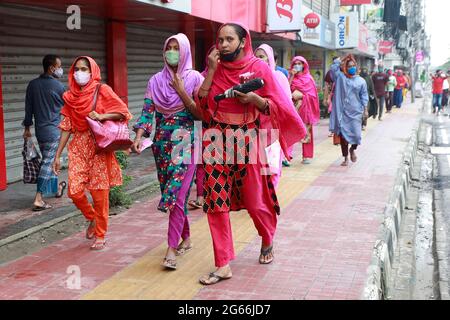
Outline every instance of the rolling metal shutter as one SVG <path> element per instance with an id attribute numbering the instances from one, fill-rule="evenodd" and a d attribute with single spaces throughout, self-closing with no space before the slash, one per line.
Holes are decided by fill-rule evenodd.
<path id="1" fill-rule="evenodd" d="M 143 103 L 148 81 L 151 76 L 162 70 L 164 66 L 162 52 L 165 40 L 174 33 L 157 30 L 148 27 L 144 27 L 133 25 L 127 25 L 127 54 L 128 76 L 128 104 L 130 112 L 133 114 L 133 119 L 130 123 L 131 127 L 141 114 Z"/>
<path id="2" fill-rule="evenodd" d="M 79 55 L 89 55 L 96 60 L 102 71 L 102 80 L 106 83 L 106 54 L 105 25 L 103 20 L 82 16 L 81 23 L 81 30 L 68 30 L 66 25 L 67 13 L 26 6 L 8 5 L 1 4 L 0 9 L 0 64 L 2 65 L 3 99 L 4 106 L 6 157 L 8 182 L 14 182 L 22 179 L 22 164 L 23 128 L 21 124 L 24 118 L 24 105 L 26 89 L 29 82 L 42 73 L 42 59 L 47 54 L 56 54 L 61 56 L 64 72 L 63 83 L 67 88 L 67 74 L 73 60 Z"/>

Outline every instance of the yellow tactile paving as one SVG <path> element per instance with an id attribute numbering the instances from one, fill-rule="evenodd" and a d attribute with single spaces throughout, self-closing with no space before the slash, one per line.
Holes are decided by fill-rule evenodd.
<path id="1" fill-rule="evenodd" d="M 160 264 L 167 248 L 165 242 L 145 255 L 137 261 L 113 276 L 82 297 L 82 299 L 104 300 L 123 299 L 158 299 L 167 300 L 172 299 L 183 300 L 192 299 L 203 286 L 198 283 L 198 278 L 203 275 L 214 270 L 214 262 L 211 238 L 206 217 L 204 217 L 191 226 L 191 236 L 195 248 L 185 256 L 177 258 L 178 266 L 178 271 L 164 271 Z M 292 162 L 291 168 L 284 168 L 277 194 L 282 208 L 287 206 L 300 194 L 335 161 L 341 159 L 340 148 L 331 144 L 330 138 L 316 146 L 314 162 L 307 166 L 301 165 L 301 156 Z M 232 214 L 232 224 L 236 255 L 251 242 L 256 238 L 257 232 L 246 211 Z M 374 121 L 369 121 L 368 130 L 378 123 Z"/>

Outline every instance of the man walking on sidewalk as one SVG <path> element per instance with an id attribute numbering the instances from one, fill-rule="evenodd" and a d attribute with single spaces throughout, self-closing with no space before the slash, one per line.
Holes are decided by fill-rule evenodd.
<path id="1" fill-rule="evenodd" d="M 43 59 L 43 63 L 44 73 L 29 83 L 26 91 L 25 108 L 25 118 L 22 124 L 25 128 L 23 136 L 26 139 L 31 138 L 30 126 L 33 125 L 33 116 L 36 136 L 42 156 L 42 160 L 37 183 L 37 190 L 34 202 L 33 211 L 43 211 L 52 207 L 43 200 L 43 196 L 51 196 L 62 197 L 67 182 L 61 182 L 58 186 L 58 177 L 52 172 L 52 167 L 60 136 L 60 131 L 58 127 L 60 120 L 60 112 L 64 103 L 62 97 L 65 90 L 63 85 L 55 78 L 61 78 L 63 74 L 63 70 L 61 67 L 61 58 L 55 55 L 46 55 Z"/>
<path id="2" fill-rule="evenodd" d="M 430 74 L 430 75 L 432 79 L 433 93 L 433 109 L 434 107 L 433 113 L 440 114 L 442 107 L 443 88 L 444 82 L 447 78 L 447 76 L 439 69 L 438 68 L 435 75 Z"/>
<path id="3" fill-rule="evenodd" d="M 382 120 L 384 106 L 385 104 L 385 88 L 389 80 L 389 76 L 385 73 L 384 74 L 383 69 L 380 65 L 378 72 L 372 75 L 372 79 L 374 86 L 375 94 L 376 100 L 377 98 L 378 109 L 378 120 Z M 377 115 L 376 113 L 374 113 L 373 118 L 375 119 Z"/>

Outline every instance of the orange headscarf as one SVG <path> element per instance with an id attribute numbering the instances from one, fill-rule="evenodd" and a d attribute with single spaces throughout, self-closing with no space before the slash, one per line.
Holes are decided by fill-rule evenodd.
<path id="1" fill-rule="evenodd" d="M 356 64 L 354 65 L 357 66 L 357 62 L 353 55 L 351 54 L 349 54 L 343 58 L 341 64 L 341 69 L 343 73 L 344 73 L 347 78 L 351 78 L 355 76 L 353 76 L 348 73 L 347 66 L 348 62 L 352 61 Z"/>
<path id="2" fill-rule="evenodd" d="M 65 104 L 61 111 L 61 114 L 71 119 L 72 127 L 78 131 L 86 131 L 89 127 L 85 117 L 92 111 L 94 95 L 96 89 L 101 80 L 101 71 L 95 60 L 87 56 L 82 56 L 77 58 L 76 58 L 70 69 L 68 76 L 69 90 L 64 93 L 63 97 Z M 96 112 L 100 114 L 111 113 L 119 113 L 125 116 L 126 120 L 132 119 L 127 106 L 108 85 L 103 84 L 99 92 L 97 101 Z M 81 91 L 81 88 L 76 82 L 74 78 L 74 70 L 75 64 L 80 58 L 85 58 L 89 61 L 91 72 L 91 79 L 87 85 Z"/>

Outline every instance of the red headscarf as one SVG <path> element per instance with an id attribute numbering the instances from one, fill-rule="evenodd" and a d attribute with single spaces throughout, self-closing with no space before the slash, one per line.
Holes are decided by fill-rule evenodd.
<path id="1" fill-rule="evenodd" d="M 291 91 L 298 90 L 303 94 L 302 104 L 299 111 L 301 117 L 303 121 L 307 124 L 316 124 L 320 119 L 320 109 L 318 95 L 316 85 L 314 80 L 310 73 L 309 65 L 307 61 L 303 56 L 297 56 L 292 59 L 291 65 L 291 71 L 293 68 L 295 63 L 299 62 L 303 62 L 303 72 L 296 73 L 292 81 L 291 86 Z"/>
<path id="2" fill-rule="evenodd" d="M 341 69 L 343 73 L 344 73 L 347 78 L 351 78 L 355 77 L 351 75 L 348 73 L 348 64 L 350 61 L 354 62 L 355 66 L 357 66 L 357 64 L 356 60 L 352 54 L 349 54 L 343 58 L 341 64 Z"/>
<path id="3" fill-rule="evenodd" d="M 69 90 L 64 93 L 63 97 L 65 104 L 61 111 L 61 114 L 71 119 L 72 127 L 78 131 L 85 131 L 89 129 L 86 117 L 92 110 L 94 95 L 96 89 L 101 80 L 101 74 L 100 69 L 95 60 L 87 56 L 82 56 L 77 58 L 76 58 L 69 71 L 68 78 L 69 86 Z M 96 112 L 100 114 L 111 113 L 119 113 L 125 116 L 127 120 L 131 119 L 131 114 L 129 113 L 127 105 L 120 99 L 108 85 L 103 84 L 99 92 L 97 101 Z M 74 68 L 77 61 L 82 58 L 86 59 L 90 62 L 91 78 L 88 84 L 81 89 L 74 79 Z"/>
<path id="4" fill-rule="evenodd" d="M 247 35 L 244 49 L 244 58 L 230 62 L 220 61 L 214 75 L 213 81 L 208 98 L 208 111 L 212 116 L 216 108 L 222 113 L 239 114 L 243 114 L 248 107 L 248 105 L 241 104 L 237 98 L 223 99 L 218 106 L 214 99 L 215 96 L 240 83 L 240 75 L 248 74 L 250 78 L 262 78 L 265 84 L 264 87 L 256 91 L 260 96 L 269 100 L 272 124 L 272 128 L 280 130 L 280 143 L 286 156 L 287 154 L 287 148 L 302 139 L 306 134 L 306 127 L 293 106 L 292 100 L 285 94 L 275 78 L 273 72 L 270 68 L 267 63 L 255 57 L 253 53 L 251 37 L 248 28 L 239 23 L 233 22 L 229 22 L 238 25 L 245 29 Z M 224 23 L 218 32 L 226 25 Z"/>

